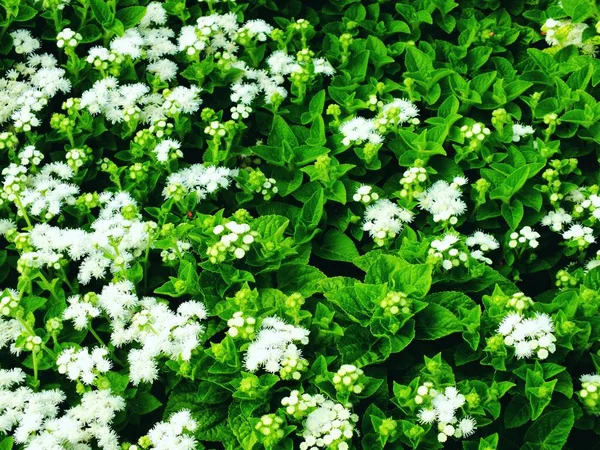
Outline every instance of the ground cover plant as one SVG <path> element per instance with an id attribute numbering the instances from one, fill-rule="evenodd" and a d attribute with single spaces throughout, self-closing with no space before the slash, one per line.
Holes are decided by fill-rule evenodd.
<path id="1" fill-rule="evenodd" d="M 600 185 L 598 164 L 600 153 L 600 65 L 594 55 L 600 42 L 600 11 L 594 0 L 518 0 L 288 1 L 0 0 L 0 164 L 0 450 L 370 449 L 597 449 L 600 407 Z"/>

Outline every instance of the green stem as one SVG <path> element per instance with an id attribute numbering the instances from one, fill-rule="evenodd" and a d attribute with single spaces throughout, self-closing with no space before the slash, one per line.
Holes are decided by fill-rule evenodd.
<path id="1" fill-rule="evenodd" d="M 26 221 L 27 225 L 27 229 L 30 230 L 34 227 L 33 226 L 24 207 L 23 206 L 19 196 L 17 195 L 15 198 L 15 203 L 21 212 L 25 221 Z"/>
<path id="2" fill-rule="evenodd" d="M 52 285 L 44 275 L 42 271 L 40 269 L 39 274 L 39 276 L 42 280 L 43 282 L 46 286 L 46 288 L 50 293 L 52 297 L 55 301 L 60 302 L 60 300 L 56 294 Z"/>
<path id="3" fill-rule="evenodd" d="M 38 376 L 38 357 L 37 359 L 38 352 L 35 352 L 35 350 L 32 354 L 33 365 L 34 377 L 36 389 L 37 391 L 37 386 L 39 385 Z"/>
<path id="4" fill-rule="evenodd" d="M 102 339 L 97 333 L 94 329 L 90 323 L 88 326 L 88 329 L 91 333 L 101 345 L 102 346 L 108 348 L 108 347 Z"/>

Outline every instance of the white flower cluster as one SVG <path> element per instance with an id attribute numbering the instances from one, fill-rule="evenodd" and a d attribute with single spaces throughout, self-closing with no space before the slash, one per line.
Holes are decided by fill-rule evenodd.
<path id="1" fill-rule="evenodd" d="M 437 422 L 438 435 L 437 436 L 438 442 L 443 443 L 447 441 L 448 437 L 463 438 L 471 436 L 476 430 L 476 421 L 472 417 L 464 416 L 459 419 L 456 414 L 464 404 L 466 400 L 464 395 L 459 392 L 455 387 L 446 387 L 443 392 L 436 390 L 432 382 L 426 382 L 418 388 L 414 403 L 425 406 L 418 412 L 418 418 L 420 423 L 431 424 Z"/>
<path id="2" fill-rule="evenodd" d="M 463 136 L 473 142 L 480 142 L 484 140 L 488 136 L 491 134 L 491 130 L 484 125 L 482 122 L 477 122 L 471 125 L 463 125 L 460 129 Z"/>
<path id="3" fill-rule="evenodd" d="M 266 58 L 268 70 L 259 70 L 251 68 L 244 62 L 236 59 L 233 65 L 236 69 L 240 69 L 244 72 L 241 78 L 231 86 L 231 101 L 247 106 L 250 105 L 257 96 L 262 93 L 264 97 L 264 102 L 268 104 L 276 104 L 287 97 L 288 93 L 284 86 L 285 76 L 296 77 L 307 80 L 313 75 L 333 75 L 335 71 L 329 62 L 323 58 L 311 58 L 308 49 L 303 49 L 297 54 L 293 56 L 278 49 Z"/>
<path id="4" fill-rule="evenodd" d="M 536 248 L 540 245 L 538 239 L 542 236 L 529 226 L 523 226 L 519 232 L 512 232 L 510 235 L 510 239 L 508 244 L 510 248 L 516 248 L 520 245 L 524 245 L 525 247 Z"/>
<path id="5" fill-rule="evenodd" d="M 506 307 L 514 310 L 520 313 L 527 309 L 534 304 L 533 299 L 521 292 L 516 292 L 509 297 L 506 304 Z"/>
<path id="6" fill-rule="evenodd" d="M 566 212 L 563 208 L 560 208 L 555 211 L 549 211 L 547 215 L 542 218 L 541 223 L 544 226 L 548 226 L 551 230 L 556 232 L 564 230 L 564 225 L 572 223 L 572 216 Z"/>
<path id="7" fill-rule="evenodd" d="M 15 52 L 19 54 L 24 54 L 28 55 L 39 49 L 41 43 L 37 39 L 32 37 L 30 31 L 25 29 L 20 29 L 12 32 L 10 34 L 12 38 Z"/>
<path id="8" fill-rule="evenodd" d="M 553 333 L 554 329 L 554 325 L 552 319 L 549 315 L 542 313 L 537 313 L 531 318 L 527 318 L 518 312 L 510 312 L 503 319 L 498 328 L 497 332 L 504 337 L 504 344 L 514 348 L 516 359 L 529 358 L 535 355 L 541 360 L 546 359 L 550 354 L 555 352 L 556 348 L 555 344 L 556 338 Z"/>
<path id="9" fill-rule="evenodd" d="M 579 397 L 589 412 L 597 416 L 600 415 L 600 375 L 596 374 L 586 374 L 581 376 L 580 380 L 582 384 L 582 389 L 578 393 Z"/>
<path id="10" fill-rule="evenodd" d="M 257 337 L 249 346 L 247 350 L 244 364 L 247 370 L 251 372 L 255 372 L 262 367 L 267 371 L 271 373 L 276 373 L 282 369 L 282 362 L 289 346 L 297 342 L 306 345 L 308 342 L 309 331 L 301 327 L 297 327 L 286 323 L 278 317 L 274 316 L 263 319 L 259 328 Z"/>
<path id="11" fill-rule="evenodd" d="M 352 145 L 360 145 L 365 142 L 373 144 L 379 144 L 383 142 L 383 136 L 403 124 L 409 121 L 414 124 L 420 123 L 417 118 L 419 111 L 417 107 L 411 102 L 405 99 L 393 99 L 392 101 L 382 106 L 380 113 L 373 119 L 368 119 L 358 116 L 348 120 L 340 125 L 340 131 L 343 136 L 342 143 L 347 146 Z"/>
<path id="12" fill-rule="evenodd" d="M 322 395 L 301 394 L 295 389 L 289 396 L 282 399 L 281 403 L 285 408 L 286 412 L 298 419 L 305 418 L 302 436 L 305 440 L 299 446 L 299 450 L 318 450 L 324 448 L 334 448 L 338 450 L 350 450 L 349 442 L 356 435 L 355 424 L 358 420 L 358 416 L 352 413 L 349 404 L 345 406 L 327 399 Z"/>
<path id="13" fill-rule="evenodd" d="M 23 190 L 19 195 L 22 206 L 28 208 L 31 215 L 38 216 L 44 216 L 47 220 L 59 214 L 64 204 L 73 205 L 76 200 L 76 196 L 79 192 L 79 187 L 73 184 L 67 182 L 72 180 L 73 176 L 73 169 L 66 164 L 61 162 L 55 162 L 44 165 L 38 173 L 28 175 L 25 181 L 25 186 Z"/>
<path id="14" fill-rule="evenodd" d="M 68 298 L 68 306 L 63 312 L 63 319 L 68 320 L 73 322 L 73 325 L 76 330 L 81 330 L 85 329 L 93 318 L 100 316 L 101 312 L 97 305 L 98 297 L 95 293 L 87 293 L 84 295 L 75 295 Z"/>
<path id="15" fill-rule="evenodd" d="M 91 233 L 80 229 L 62 229 L 44 224 L 36 224 L 27 236 L 32 249 L 21 254 L 19 263 L 31 267 L 53 266 L 66 252 L 72 261 L 82 260 L 79 270 L 78 279 L 83 284 L 89 283 L 92 278 L 99 279 L 104 277 L 107 268 L 113 273 L 118 273 L 128 268 L 131 263 L 144 252 L 148 244 L 149 232 L 153 224 L 142 222 L 137 211 L 137 204 L 128 193 L 122 192 L 114 194 L 105 192 L 100 195 L 100 203 L 104 205 L 95 221 L 90 225 Z"/>
<path id="16" fill-rule="evenodd" d="M 92 449 L 92 440 L 96 441 L 96 446 L 103 450 L 120 450 L 117 434 L 111 429 L 110 424 L 117 412 L 125 409 L 125 402 L 121 397 L 112 395 L 110 390 L 97 390 L 84 393 L 79 404 L 68 409 L 59 417 L 59 404 L 67 398 L 62 391 L 56 389 L 36 392 L 27 387 L 17 387 L 14 391 L 10 388 L 23 383 L 25 376 L 21 369 L 17 368 L 9 371 L 0 369 L 0 433 L 11 433 L 16 444 L 21 444 L 25 450 L 54 450 L 67 448 Z"/>
<path id="17" fill-rule="evenodd" d="M 66 374 L 69 379 L 73 381 L 79 381 L 89 385 L 93 383 L 98 375 L 109 371 L 113 362 L 106 358 L 109 353 L 107 349 L 102 347 L 96 347 L 90 352 L 86 346 L 78 350 L 71 348 L 67 348 L 61 352 L 56 361 L 59 373 Z"/>
<path id="18" fill-rule="evenodd" d="M 171 139 L 164 139 L 157 144 L 153 150 L 155 154 L 158 161 L 163 164 L 167 163 L 172 160 L 183 157 L 183 153 L 180 149 L 181 147 L 181 143 L 175 140 Z"/>
<path id="19" fill-rule="evenodd" d="M 158 376 L 158 368 L 157 361 L 161 356 L 165 356 L 172 360 L 190 361 L 193 350 L 200 345 L 200 336 L 204 331 L 204 327 L 200 323 L 207 315 L 204 305 L 196 301 L 188 301 L 179 305 L 175 313 L 166 304 L 150 297 L 145 297 L 140 300 L 128 300 L 128 304 L 134 304 L 124 309 L 121 292 L 124 290 L 122 286 L 109 285 L 105 287 L 99 297 L 99 303 L 111 317 L 113 331 L 110 339 L 116 347 L 133 343 L 138 344 L 137 348 L 133 348 L 129 351 L 128 358 L 130 369 L 130 380 L 135 386 L 142 382 L 152 383 Z M 129 290 L 125 289 L 125 293 L 131 295 Z"/>
<path id="20" fill-rule="evenodd" d="M 407 122 L 409 122 L 416 125 L 420 123 L 418 118 L 419 110 L 414 103 L 406 99 L 395 98 L 390 102 L 384 105 L 381 109 L 381 111 L 374 120 L 374 127 L 377 133 L 384 135 L 395 129 L 399 126 Z"/>
<path id="21" fill-rule="evenodd" d="M 470 251 L 473 258 L 486 263 L 491 265 L 493 261 L 489 258 L 485 256 L 485 253 L 495 250 L 499 248 L 499 243 L 493 235 L 485 233 L 481 231 L 476 231 L 465 240 L 467 247 L 474 248 Z"/>
<path id="22" fill-rule="evenodd" d="M 379 196 L 376 192 L 372 192 L 373 188 L 368 185 L 360 185 L 357 189 L 355 194 L 353 196 L 353 200 L 356 202 L 360 202 L 366 205 L 370 204 L 372 200 L 373 201 L 379 200 Z"/>
<path id="23" fill-rule="evenodd" d="M 359 394 L 363 391 L 364 387 L 360 380 L 365 371 L 353 365 L 347 364 L 343 364 L 334 375 L 332 379 L 335 389 L 341 392 L 350 392 L 355 394 Z"/>
<path id="24" fill-rule="evenodd" d="M 66 73 L 64 69 L 58 67 L 57 60 L 49 54 L 31 54 L 27 59 L 26 63 L 17 63 L 0 80 L 0 124 L 4 124 L 10 120 L 17 131 L 30 131 L 41 123 L 36 114 L 44 108 L 48 102 L 59 92 L 67 93 L 71 90 L 71 82 L 65 77 Z M 29 36 L 29 31 L 19 30 L 12 33 L 13 38 L 17 52 L 29 54 L 39 47 L 39 42 L 35 39 L 28 41 L 25 35 Z"/>
<path id="25" fill-rule="evenodd" d="M 300 380 L 304 371 L 309 367 L 309 363 L 306 359 L 302 358 L 301 350 L 294 344 L 289 344 L 284 351 L 281 360 L 281 364 L 280 377 L 285 380 L 291 379 L 296 380 Z"/>
<path id="26" fill-rule="evenodd" d="M 468 261 L 468 255 L 466 252 L 454 247 L 458 243 L 460 242 L 460 238 L 456 234 L 448 233 L 441 239 L 435 239 L 431 242 L 428 254 L 436 260 L 441 261 L 442 267 L 446 270 L 451 270 L 451 269 L 462 265 L 466 266 Z"/>
<path id="27" fill-rule="evenodd" d="M 193 419 L 189 410 L 182 410 L 170 416 L 168 423 L 164 421 L 156 424 L 149 432 L 147 436 L 141 438 L 140 441 L 144 443 L 143 447 L 136 445 L 129 446 L 129 450 L 141 450 L 142 447 L 145 450 L 195 450 L 198 444 L 196 440 L 191 434 L 198 426 L 197 422 Z"/>
<path id="28" fill-rule="evenodd" d="M 238 175 L 238 169 L 229 169 L 224 167 L 206 166 L 199 164 L 195 164 L 170 175 L 167 179 L 163 193 L 163 197 L 168 198 L 174 197 L 180 199 L 189 194 L 195 192 L 198 201 L 205 199 L 208 195 L 213 193 L 220 189 L 226 189 L 231 184 L 232 178 Z"/>
<path id="29" fill-rule="evenodd" d="M 423 167 L 411 167 L 403 173 L 403 175 L 399 183 L 402 187 L 399 195 L 403 198 L 418 199 L 424 191 L 422 185 L 426 182 L 428 178 L 426 169 Z"/>
<path id="30" fill-rule="evenodd" d="M 200 89 L 195 86 L 188 87 L 178 86 L 161 94 L 148 94 L 150 88 L 143 83 L 127 84 L 120 86 L 117 79 L 109 76 L 95 82 L 91 89 L 82 92 L 80 107 L 88 110 L 92 115 L 103 114 L 110 123 L 128 122 L 132 120 L 150 124 L 162 119 L 170 117 L 180 113 L 190 114 L 198 110 L 201 103 L 199 97 Z"/>
<path id="31" fill-rule="evenodd" d="M 59 32 L 56 38 L 57 40 L 57 47 L 60 48 L 66 47 L 67 48 L 75 48 L 83 38 L 81 34 L 72 30 L 71 28 L 65 28 Z"/>
<path id="32" fill-rule="evenodd" d="M 244 317 L 243 311 L 239 311 L 234 313 L 232 318 L 227 321 L 227 325 L 229 328 L 227 332 L 229 336 L 233 338 L 240 337 L 244 339 L 248 339 L 254 336 L 256 321 L 255 317 Z"/>
<path id="33" fill-rule="evenodd" d="M 527 136 L 532 135 L 535 131 L 533 127 L 529 125 L 525 125 L 518 123 L 512 124 L 512 133 L 513 131 L 512 140 L 514 142 L 519 142 L 523 138 Z"/>
<path id="34" fill-rule="evenodd" d="M 373 119 L 368 119 L 358 116 L 347 121 L 341 124 L 340 131 L 343 136 L 342 143 L 347 146 L 352 145 L 359 145 L 366 141 L 373 144 L 379 144 L 383 142 L 383 138 L 376 130 Z"/>
<path id="35" fill-rule="evenodd" d="M 230 221 L 223 225 L 218 225 L 214 227 L 213 232 L 216 236 L 221 236 L 219 241 L 212 246 L 208 247 L 207 252 L 210 261 L 214 264 L 224 261 L 227 253 L 231 253 L 237 259 L 242 259 L 250 249 L 250 245 L 254 242 L 259 233 L 251 230 L 250 225 L 246 224 L 241 224 L 234 221 Z"/>
<path id="36" fill-rule="evenodd" d="M 383 246 L 386 240 L 392 239 L 399 234 L 402 229 L 404 223 L 408 223 L 412 221 L 413 215 L 409 210 L 401 207 L 387 199 L 380 199 L 368 206 L 365 212 L 362 229 L 369 232 L 369 234 L 374 240 L 377 245 Z"/>
<path id="37" fill-rule="evenodd" d="M 448 222 L 453 225 L 458 222 L 457 217 L 465 213 L 467 208 L 465 203 L 462 199 L 462 191 L 458 188 L 464 185 L 469 181 L 463 177 L 454 177 L 452 184 L 442 180 L 436 182 L 426 190 L 423 194 L 419 196 L 419 207 L 433 215 L 434 222 Z"/>
<path id="38" fill-rule="evenodd" d="M 583 22 L 579 23 L 573 23 L 568 20 L 556 20 L 549 17 L 542 26 L 541 30 L 545 35 L 545 39 L 548 44 L 554 47 L 564 47 L 570 45 L 585 49 L 586 45 L 583 41 L 583 33 L 589 26 Z"/>
<path id="39" fill-rule="evenodd" d="M 570 226 L 570 228 L 562 233 L 562 237 L 566 240 L 572 241 L 580 248 L 587 248 L 591 244 L 597 242 L 593 234 L 593 230 L 591 227 L 583 226 L 580 224 L 575 223 Z"/>

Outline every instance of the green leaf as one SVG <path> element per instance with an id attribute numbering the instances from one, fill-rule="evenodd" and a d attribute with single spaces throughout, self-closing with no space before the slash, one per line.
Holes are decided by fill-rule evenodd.
<path id="1" fill-rule="evenodd" d="M 490 198 L 493 199 L 501 200 L 506 203 L 510 202 L 511 197 L 517 193 L 523 186 L 529 177 L 530 169 L 529 165 L 525 165 L 516 169 L 505 179 L 503 183 L 490 192 Z"/>
<path id="2" fill-rule="evenodd" d="M 367 326 L 373 318 L 372 313 L 377 304 L 377 301 L 384 297 L 387 288 L 383 285 L 373 285 L 359 283 L 323 294 L 336 306 L 343 311 L 350 320 L 359 323 L 363 326 Z"/>
<path id="3" fill-rule="evenodd" d="M 310 230 L 316 228 L 320 221 L 324 211 L 324 194 L 323 189 L 319 189 L 313 193 L 306 203 L 304 205 L 302 209 L 301 216 L 301 220 L 306 226 Z"/>
<path id="4" fill-rule="evenodd" d="M 431 303 L 416 316 L 416 338 L 422 340 L 435 340 L 457 332 L 461 332 L 463 327 L 459 319 L 450 311 L 446 308 L 435 303 Z"/>
<path id="5" fill-rule="evenodd" d="M 249 148 L 251 152 L 263 159 L 267 162 L 279 166 L 285 166 L 284 150 L 282 146 L 261 145 L 257 145 Z"/>
<path id="6" fill-rule="evenodd" d="M 284 142 L 288 144 L 293 147 L 300 145 L 295 135 L 290 127 L 284 119 L 280 115 L 276 115 L 273 119 L 271 131 L 268 138 L 267 142 L 269 146 L 277 146 L 281 147 Z"/>
<path id="7" fill-rule="evenodd" d="M 321 245 L 317 245 L 313 249 L 314 254 L 324 259 L 336 261 L 352 262 L 355 258 L 359 257 L 359 253 L 352 239 L 343 233 L 335 229 L 330 229 L 326 234 Z"/>
<path id="8" fill-rule="evenodd" d="M 16 22 L 25 22 L 32 19 L 38 14 L 37 10 L 31 7 L 24 4 L 20 4 L 22 5 L 19 5 L 18 12 L 17 16 L 12 19 Z"/>
<path id="9" fill-rule="evenodd" d="M 561 5 L 565 12 L 572 18 L 573 22 L 582 22 L 594 13 L 594 6 L 593 2 L 585 0 L 562 0 Z"/>
<path id="10" fill-rule="evenodd" d="M 130 6 L 117 11 L 116 18 L 121 21 L 125 29 L 131 28 L 137 25 L 142 19 L 146 13 L 146 6 Z"/>
<path id="11" fill-rule="evenodd" d="M 322 292 L 320 281 L 327 278 L 320 270 L 312 266 L 304 264 L 285 264 L 278 270 L 277 275 L 278 288 L 285 293 L 290 294 L 295 292 L 299 292 L 306 297 L 310 296 L 317 292 Z"/>
<path id="12" fill-rule="evenodd" d="M 13 438 L 11 437 L 5 437 L 0 443 L 0 450 L 12 450 L 13 446 Z"/>
<path id="13" fill-rule="evenodd" d="M 137 414 L 142 415 L 147 414 L 159 408 L 162 404 L 156 397 L 151 394 L 147 392 L 138 393 L 134 399 L 129 403 L 130 409 Z"/>
<path id="14" fill-rule="evenodd" d="M 235 447 L 243 450 L 252 450 L 258 442 L 255 432 L 254 427 L 250 421 L 249 417 L 238 402 L 233 402 L 229 408 L 229 417 L 228 422 L 231 430 L 236 437 L 239 444 L 240 445 Z M 254 409 L 258 407 L 258 405 L 253 405 Z M 248 406 L 253 404 L 246 402 Z"/>
<path id="15" fill-rule="evenodd" d="M 524 214 L 524 210 L 523 205 L 519 200 L 514 199 L 510 204 L 504 203 L 502 204 L 501 209 L 502 216 L 503 216 L 509 226 L 511 230 L 515 230 L 523 218 Z"/>
<path id="16" fill-rule="evenodd" d="M 421 298 L 425 296 L 431 287 L 432 281 L 432 266 L 428 264 L 408 264 L 390 274 L 389 279 L 390 288 L 399 291 L 401 291 L 415 298 Z"/>
<path id="17" fill-rule="evenodd" d="M 258 218 L 253 222 L 252 227 L 254 231 L 258 232 L 264 242 L 273 241 L 277 241 L 281 239 L 289 223 L 289 219 L 285 217 L 277 215 L 266 215 Z"/>
<path id="18" fill-rule="evenodd" d="M 557 380 L 553 380 L 546 382 L 541 374 L 530 369 L 527 369 L 525 393 L 530 403 L 531 411 L 531 419 L 536 420 L 550 403 Z"/>
<path id="19" fill-rule="evenodd" d="M 367 49 L 362 51 L 354 54 L 350 59 L 347 68 L 351 75 L 351 83 L 364 81 L 366 76 L 369 58 L 370 53 Z"/>
<path id="20" fill-rule="evenodd" d="M 115 18 L 110 6 L 105 0 L 90 0 L 90 5 L 94 16 L 99 23 L 105 28 L 107 28 L 111 26 Z"/>
<path id="21" fill-rule="evenodd" d="M 545 414 L 528 429 L 525 435 L 525 443 L 521 448 L 524 450 L 559 450 L 563 448 L 568 438 L 574 423 L 574 416 L 573 409 L 558 410 Z"/>

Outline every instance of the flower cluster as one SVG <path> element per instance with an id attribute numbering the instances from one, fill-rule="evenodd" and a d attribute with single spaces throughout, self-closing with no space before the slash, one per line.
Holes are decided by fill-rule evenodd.
<path id="1" fill-rule="evenodd" d="M 510 347 L 514 347 L 515 356 L 519 359 L 526 358 L 530 358 L 535 355 L 541 360 L 545 359 L 556 350 L 554 331 L 554 324 L 552 318 L 546 314 L 542 313 L 536 313 L 532 318 L 527 318 L 519 312 L 510 312 L 504 318 L 498 327 L 497 332 L 504 337 L 504 344 Z"/>
<path id="2" fill-rule="evenodd" d="M 217 225 L 212 229 L 213 234 L 220 237 L 219 241 L 207 249 L 207 254 L 211 263 L 216 264 L 224 261 L 228 253 L 233 255 L 237 259 L 242 259 L 250 249 L 250 245 L 255 242 L 255 240 L 258 235 L 255 231 L 251 231 L 250 225 L 243 223 L 238 223 L 234 221 L 230 221 L 223 225 Z"/>
<path id="3" fill-rule="evenodd" d="M 481 231 L 477 231 L 470 236 L 466 238 L 465 242 L 468 247 L 472 248 L 471 253 L 471 257 L 487 264 L 492 264 L 492 260 L 484 255 L 486 253 L 497 249 L 501 246 L 493 235 L 485 233 Z"/>
<path id="4" fill-rule="evenodd" d="M 112 366 L 111 360 L 107 358 L 108 352 L 107 348 L 97 347 L 90 352 L 88 348 L 83 348 L 79 350 L 72 348 L 65 349 L 58 357 L 56 361 L 59 373 L 66 374 L 69 379 L 75 381 L 80 381 L 88 385 L 93 383 L 98 375 L 107 372 Z"/>
<path id="5" fill-rule="evenodd" d="M 364 373 L 363 370 L 353 365 L 347 364 L 343 364 L 333 376 L 332 380 L 335 388 L 339 392 L 359 394 L 364 390 L 364 386 L 361 382 L 361 378 Z"/>
<path id="6" fill-rule="evenodd" d="M 289 359 L 290 355 L 289 352 L 293 352 L 298 360 L 301 354 L 294 343 L 295 341 L 304 345 L 308 344 L 308 339 L 309 331 L 301 327 L 297 327 L 287 323 L 275 316 L 263 319 L 258 330 L 256 338 L 249 346 L 246 352 L 246 356 L 244 365 L 248 371 L 254 372 L 263 366 L 266 371 L 271 373 L 275 373 L 283 369 L 283 359 Z"/>
<path id="7" fill-rule="evenodd" d="M 412 302 L 404 292 L 391 291 L 386 294 L 386 296 L 379 302 L 379 306 L 384 309 L 388 313 L 394 315 L 403 314 L 407 315 L 411 313 Z"/>
<path id="8" fill-rule="evenodd" d="M 387 199 L 380 199 L 367 207 L 364 216 L 363 230 L 368 232 L 378 246 L 383 246 L 385 242 L 390 240 L 397 236 L 402 229 L 404 223 L 408 223 L 412 221 L 413 215 L 409 210 L 401 207 Z"/>
<path id="9" fill-rule="evenodd" d="M 129 446 L 129 450 L 171 450 L 175 449 L 180 450 L 193 450 L 197 448 L 198 443 L 192 434 L 198 428 L 198 423 L 192 417 L 190 411 L 185 409 L 171 415 L 168 421 L 163 421 L 155 424 L 146 436 L 142 436 L 138 441 L 138 445 L 133 445 Z"/>
<path id="10" fill-rule="evenodd" d="M 414 399 L 415 403 L 421 407 L 417 415 L 419 422 L 425 424 L 437 424 L 436 428 L 438 432 L 437 437 L 438 442 L 445 443 L 449 437 L 463 438 L 468 437 L 474 433 L 476 429 L 476 421 L 471 417 L 466 415 L 459 418 L 457 413 L 465 403 L 465 396 L 458 391 L 455 386 L 447 387 L 442 391 L 435 388 L 432 382 L 426 382 L 417 388 L 417 394 Z"/>
<path id="11" fill-rule="evenodd" d="M 580 376 L 581 388 L 577 393 L 580 399 L 588 411 L 596 416 L 600 415 L 600 375 L 596 374 L 588 374 Z"/>
<path id="12" fill-rule="evenodd" d="M 372 187 L 367 185 L 362 185 L 357 188 L 355 193 L 352 198 L 356 202 L 360 202 L 368 206 L 372 201 L 377 201 L 380 195 L 373 191 Z"/>
<path id="13" fill-rule="evenodd" d="M 452 183 L 448 183 L 443 180 L 437 181 L 418 197 L 420 208 L 428 212 L 433 215 L 433 222 L 449 223 L 453 225 L 458 224 L 458 217 L 465 213 L 467 209 L 466 203 L 462 199 L 462 193 L 459 187 L 466 185 L 467 179 L 463 177 L 455 177 Z"/>
<path id="14" fill-rule="evenodd" d="M 353 425 L 358 421 L 358 416 L 350 412 L 351 405 L 345 406 L 327 399 L 322 394 L 312 395 L 307 393 L 301 394 L 295 389 L 289 396 L 282 399 L 281 403 L 285 408 L 286 413 L 297 420 L 304 419 L 302 435 L 304 441 L 299 445 L 300 450 L 312 450 L 322 448 L 334 448 L 338 450 L 350 450 L 348 442 L 357 434 Z"/>
<path id="15" fill-rule="evenodd" d="M 434 239 L 431 243 L 428 252 L 430 258 L 437 263 L 441 264 L 441 267 L 446 270 L 450 270 L 454 268 L 467 265 L 468 263 L 469 254 L 461 248 L 462 242 L 459 237 L 453 233 L 448 233 L 441 239 Z"/>
<path id="16" fill-rule="evenodd" d="M 20 368 L 9 370 L 0 369 L 0 428 L 2 432 L 12 431 L 15 443 L 24 445 L 27 449 L 53 450 L 67 446 L 74 448 L 90 448 L 94 440 L 101 450 L 119 450 L 120 448 L 117 435 L 110 425 L 117 412 L 122 411 L 125 407 L 125 399 L 112 394 L 110 390 L 97 390 L 84 393 L 79 404 L 67 409 L 59 416 L 59 406 L 66 398 L 65 394 L 57 389 L 35 392 L 28 387 L 19 387 L 12 391 L 11 387 L 24 383 L 25 374 Z"/>

